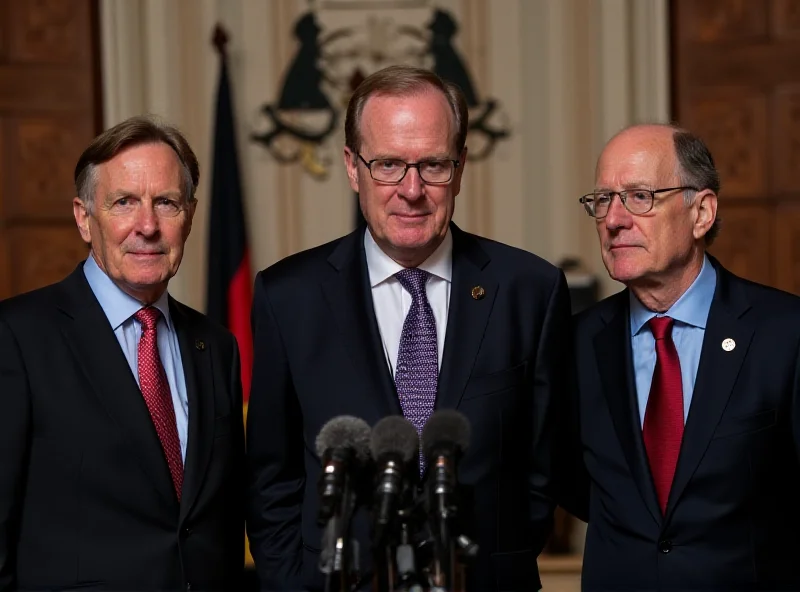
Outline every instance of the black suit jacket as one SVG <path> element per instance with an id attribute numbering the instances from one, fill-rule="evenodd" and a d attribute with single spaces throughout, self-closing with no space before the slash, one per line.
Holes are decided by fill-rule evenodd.
<path id="1" fill-rule="evenodd" d="M 459 479 L 474 490 L 474 506 L 469 517 L 481 551 L 470 576 L 470 590 L 536 590 L 539 584 L 536 560 L 551 527 L 550 465 L 553 399 L 561 395 L 569 332 L 569 298 L 562 272 L 532 254 L 462 232 L 453 225 L 453 272 L 449 313 L 436 407 L 459 409 L 472 424 L 471 445 L 460 466 Z M 374 311 L 361 230 L 334 242 L 288 258 L 257 275 L 254 303 L 255 368 L 248 414 L 248 449 L 250 480 L 248 531 L 262 586 L 264 590 L 318 589 L 323 581 L 317 567 L 322 533 L 316 524 L 320 462 L 313 442 L 325 422 L 344 413 L 360 417 L 372 426 L 384 416 L 402 413 L 385 356 Z M 369 520 L 363 510 L 356 515 L 353 528 L 364 555 L 369 553 Z M 474 286 L 483 286 L 486 297 L 478 300 L 470 295 Z M 369 577 L 370 558 L 364 557 L 361 563 Z"/>
<path id="2" fill-rule="evenodd" d="M 568 508 L 589 521 L 583 568 L 584 590 L 800 590 L 800 540 L 798 432 L 800 425 L 798 358 L 800 351 L 800 298 L 733 276 L 712 259 L 718 279 L 708 319 L 694 391 L 665 517 L 660 513 L 643 442 L 632 367 L 628 290 L 609 298 L 576 318 L 577 378 L 574 425 L 578 427 L 579 453 L 586 467 L 583 476 L 578 472 L 562 499 Z M 728 352 L 721 346 L 725 339 L 734 339 L 735 347 Z M 575 494 L 589 493 L 588 501 Z"/>
<path id="3" fill-rule="evenodd" d="M 182 501 L 178 503 L 161 446 L 141 393 L 109 323 L 86 280 L 81 265 L 62 282 L 0 303 L 0 564 L 0 590 L 25 589 L 188 590 L 237 589 L 243 565 L 243 429 L 238 349 L 232 335 L 199 313 L 170 299 L 171 315 L 178 334 L 189 403 L 189 426 Z"/>

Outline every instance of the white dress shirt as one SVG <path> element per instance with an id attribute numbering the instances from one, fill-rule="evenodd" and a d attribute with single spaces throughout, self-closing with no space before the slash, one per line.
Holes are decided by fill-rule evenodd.
<path id="1" fill-rule="evenodd" d="M 364 244 L 375 313 L 388 365 L 393 377 L 395 373 L 401 335 L 404 322 L 412 302 L 412 297 L 394 276 L 404 268 L 383 252 L 367 229 L 365 233 Z M 418 268 L 428 272 L 431 276 L 426 284 L 426 294 L 433 312 L 436 324 L 439 368 L 441 367 L 448 314 L 452 275 L 452 237 L 449 228 L 446 235 L 437 249 Z"/>

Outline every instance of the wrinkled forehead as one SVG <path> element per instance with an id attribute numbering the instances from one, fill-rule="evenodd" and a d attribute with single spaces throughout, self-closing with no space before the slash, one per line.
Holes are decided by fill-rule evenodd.
<path id="1" fill-rule="evenodd" d="M 647 187 L 673 181 L 678 177 L 678 167 L 671 135 L 667 137 L 637 134 L 633 136 L 622 136 L 612 139 L 601 154 L 597 164 L 595 175 L 595 184 L 599 187 L 632 187 L 638 185 Z"/>

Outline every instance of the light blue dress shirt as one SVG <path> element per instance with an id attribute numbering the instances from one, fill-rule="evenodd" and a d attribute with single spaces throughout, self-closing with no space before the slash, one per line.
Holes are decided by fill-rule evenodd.
<path id="1" fill-rule="evenodd" d="M 716 286 L 716 272 L 706 256 L 699 274 L 688 290 L 662 315 L 674 318 L 672 336 L 679 356 L 684 402 L 684 423 L 688 416 L 693 394 L 693 390 L 697 373 L 707 320 Z M 630 292 L 630 327 L 632 339 L 633 358 L 640 422 L 643 427 L 646 409 L 656 362 L 655 341 L 647 323 L 652 317 L 661 316 L 646 307 Z"/>
<path id="2" fill-rule="evenodd" d="M 84 273 L 93 292 L 100 304 L 117 338 L 138 386 L 138 346 L 141 335 L 141 324 L 132 316 L 143 307 L 141 303 L 121 290 L 99 267 L 91 254 L 84 263 Z M 185 462 L 188 433 L 188 416 L 189 412 L 184 373 L 177 333 L 171 319 L 167 291 L 152 305 L 161 311 L 162 315 L 157 324 L 157 342 L 159 353 L 167 378 L 175 412 L 182 457 Z"/>

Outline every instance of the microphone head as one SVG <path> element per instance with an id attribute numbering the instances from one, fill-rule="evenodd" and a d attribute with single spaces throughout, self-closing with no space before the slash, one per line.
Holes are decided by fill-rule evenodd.
<path id="1" fill-rule="evenodd" d="M 323 426 L 318 435 L 315 443 L 318 456 L 322 458 L 327 450 L 348 448 L 354 451 L 357 461 L 364 464 L 369 460 L 370 427 L 364 420 L 351 416 L 339 416 L 330 420 Z"/>
<path id="2" fill-rule="evenodd" d="M 435 448 L 443 445 L 455 447 L 461 454 L 468 448 L 470 437 L 470 424 L 464 415 L 454 410 L 446 409 L 434 412 L 428 420 L 422 430 L 422 448 L 426 457 L 430 456 Z"/>
<path id="3" fill-rule="evenodd" d="M 400 455 L 404 463 L 411 461 L 419 452 L 419 438 L 416 428 L 404 417 L 397 415 L 383 417 L 374 427 L 371 436 L 371 448 L 372 458 L 377 460 L 385 454 L 392 453 Z"/>

